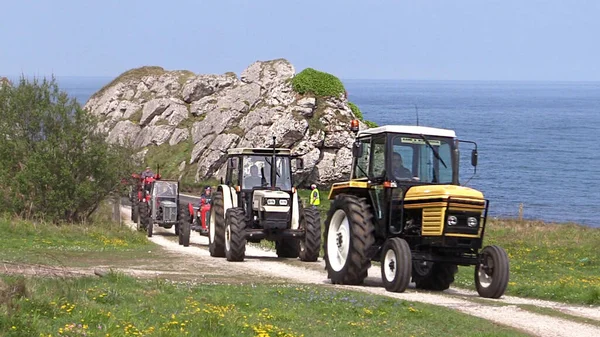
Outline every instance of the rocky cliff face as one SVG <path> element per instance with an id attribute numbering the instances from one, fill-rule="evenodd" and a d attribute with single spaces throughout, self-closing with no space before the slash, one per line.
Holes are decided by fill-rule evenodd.
<path id="1" fill-rule="evenodd" d="M 146 67 L 128 71 L 93 96 L 84 107 L 100 119 L 99 128 L 107 133 L 109 141 L 133 146 L 140 149 L 139 156 L 149 156 L 160 153 L 163 161 L 168 161 L 181 174 L 193 173 L 196 181 L 224 176 L 225 150 L 234 147 L 269 147 L 272 143 L 272 136 L 276 137 L 278 147 L 287 147 L 304 159 L 305 169 L 296 173 L 299 184 L 327 184 L 347 178 L 350 170 L 352 136 L 349 130 L 349 121 L 355 118 L 344 97 L 315 97 L 311 95 L 300 95 L 293 91 L 290 80 L 295 74 L 295 68 L 286 60 L 279 59 L 265 62 L 255 62 L 243 71 L 240 78 L 232 73 L 217 75 L 197 75 L 184 71 L 166 71 L 158 67 Z"/>

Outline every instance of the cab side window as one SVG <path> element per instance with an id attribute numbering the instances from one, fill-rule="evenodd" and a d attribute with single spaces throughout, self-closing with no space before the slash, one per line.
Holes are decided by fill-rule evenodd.
<path id="1" fill-rule="evenodd" d="M 372 170 L 371 175 L 375 178 L 383 177 L 385 174 L 385 155 L 386 141 L 386 137 L 382 136 L 377 137 L 373 137 L 372 142 Z"/>
<path id="2" fill-rule="evenodd" d="M 358 145 L 359 147 L 360 156 L 355 158 L 355 162 L 353 174 L 353 178 L 358 179 L 367 177 L 367 173 L 369 170 L 371 140 L 370 138 L 366 138 L 360 140 Z"/>

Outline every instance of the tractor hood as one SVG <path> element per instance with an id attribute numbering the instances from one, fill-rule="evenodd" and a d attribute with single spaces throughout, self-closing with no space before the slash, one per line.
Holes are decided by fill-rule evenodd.
<path id="1" fill-rule="evenodd" d="M 290 195 L 287 193 L 282 191 L 270 190 L 255 190 L 253 193 L 252 202 L 252 206 L 254 210 L 272 212 L 288 212 L 290 208 L 290 202 L 291 204 Z"/>
<path id="2" fill-rule="evenodd" d="M 483 201 L 484 199 L 483 193 L 477 190 L 467 187 L 452 185 L 421 185 L 412 187 L 406 192 L 405 199 L 406 201 L 429 200 L 436 199 L 434 200 L 446 201 L 448 198 L 477 201 Z"/>

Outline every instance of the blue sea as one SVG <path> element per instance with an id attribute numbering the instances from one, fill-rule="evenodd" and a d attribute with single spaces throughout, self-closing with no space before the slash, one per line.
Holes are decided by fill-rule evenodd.
<path id="1" fill-rule="evenodd" d="M 477 142 L 479 154 L 478 170 L 467 185 L 481 190 L 490 201 L 490 215 L 497 217 L 517 217 L 522 203 L 524 217 L 552 222 L 572 222 L 600 228 L 600 153 L 596 138 L 600 135 L 600 82 L 525 82 L 344 80 L 350 100 L 359 106 L 365 118 L 380 125 L 391 124 L 417 125 L 417 111 L 419 125 L 453 129 L 459 138 Z M 58 78 L 61 87 L 83 104 L 95 92 L 113 78 L 66 78 Z M 464 182 L 473 174 L 465 171 L 460 180 Z"/>

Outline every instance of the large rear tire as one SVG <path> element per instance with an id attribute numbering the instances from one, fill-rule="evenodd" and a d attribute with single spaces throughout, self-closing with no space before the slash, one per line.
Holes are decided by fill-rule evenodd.
<path id="1" fill-rule="evenodd" d="M 507 287 L 509 280 L 509 261 L 508 256 L 505 250 L 498 246 L 493 245 L 491 246 L 486 246 L 481 252 L 482 258 L 482 262 L 475 266 L 475 282 L 477 291 L 480 296 L 486 298 L 498 298 L 503 295 Z"/>
<path id="2" fill-rule="evenodd" d="M 387 240 L 384 245 L 381 260 L 381 270 L 383 283 L 386 290 L 392 292 L 404 292 L 410 283 L 412 266 L 411 259 L 411 251 L 407 242 L 403 239 L 395 237 Z"/>
<path id="3" fill-rule="evenodd" d="M 412 279 L 415 284 L 417 289 L 431 290 L 436 291 L 442 291 L 448 289 L 454 281 L 454 277 L 458 270 L 457 266 L 453 264 L 413 261 L 412 268 Z"/>
<path id="4" fill-rule="evenodd" d="M 225 257 L 225 227 L 224 208 L 223 191 L 217 191 L 212 199 L 210 218 L 208 226 L 209 235 L 209 251 L 211 256 L 216 257 Z"/>
<path id="5" fill-rule="evenodd" d="M 137 201 L 132 202 L 131 217 L 132 222 L 137 223 L 138 223 L 139 215 L 139 206 Z"/>
<path id="6" fill-rule="evenodd" d="M 148 204 L 145 202 L 141 202 L 139 206 L 140 217 L 142 226 L 146 229 L 148 237 L 152 237 L 153 233 L 153 224 L 150 215 L 148 211 Z"/>
<path id="7" fill-rule="evenodd" d="M 326 267 L 329 277 L 334 284 L 348 284 L 352 285 L 361 284 L 367 276 L 367 271 L 371 264 L 371 257 L 369 253 L 375 242 L 375 230 L 372 221 L 372 214 L 365 198 L 360 198 L 352 195 L 340 194 L 335 199 L 329 211 L 325 226 L 325 241 L 324 246 Z"/>
<path id="8" fill-rule="evenodd" d="M 318 260 L 321 246 L 321 224 L 320 215 L 317 209 L 310 207 L 312 208 L 301 209 L 300 222 L 300 228 L 305 229 L 305 236 L 300 242 L 300 253 L 299 253 L 301 261 L 310 262 L 314 262 Z"/>
<path id="9" fill-rule="evenodd" d="M 232 208 L 227 210 L 225 222 L 226 222 L 225 241 L 225 250 L 227 261 L 243 261 L 245 257 L 245 248 L 246 244 L 245 229 L 246 225 L 245 220 L 245 214 L 243 208 Z"/>
<path id="10" fill-rule="evenodd" d="M 183 245 L 184 247 L 188 247 L 190 242 L 190 238 L 191 226 L 189 216 L 186 214 L 185 209 L 180 207 L 179 212 L 178 222 L 176 225 L 176 231 L 179 238 L 179 244 Z"/>

